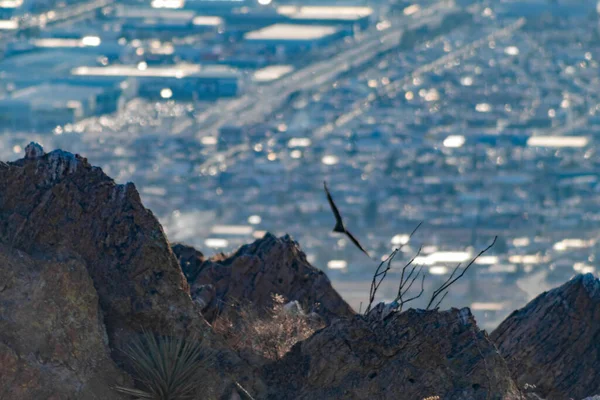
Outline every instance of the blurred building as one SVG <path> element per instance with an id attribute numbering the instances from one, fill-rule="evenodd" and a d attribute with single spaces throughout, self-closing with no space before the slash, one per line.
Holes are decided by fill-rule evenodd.
<path id="1" fill-rule="evenodd" d="M 47 131 L 68 123 L 72 123 L 90 116 L 109 113 L 116 111 L 120 93 L 118 88 L 68 85 L 70 84 L 41 84 L 16 91 L 5 97 L 0 99 L 0 124 L 4 129 L 17 131 L 28 130 Z"/>
<path id="2" fill-rule="evenodd" d="M 149 99 L 197 100 L 236 96 L 242 92 L 245 85 L 246 77 L 237 70 L 222 65 L 211 65 L 203 66 L 195 64 L 183 64 L 168 66 L 149 66 L 143 62 L 136 66 L 124 65 L 116 65 L 104 67 L 83 67 L 75 68 L 72 72 L 74 76 L 113 79 L 133 78 L 137 83 L 139 96 Z"/>
<path id="3" fill-rule="evenodd" d="M 246 33 L 244 36 L 245 41 L 251 45 L 263 47 L 269 51 L 282 54 L 294 53 L 300 51 L 307 51 L 314 50 L 327 45 L 345 36 L 346 32 L 338 26 L 317 25 L 277 24 L 276 24 L 254 31 Z"/>
<path id="4" fill-rule="evenodd" d="M 354 29 L 365 29 L 369 26 L 370 18 L 373 14 L 373 10 L 371 7 L 359 6 L 298 6 L 289 5 L 277 7 L 276 12 L 289 18 L 289 23 L 324 25 L 338 25 Z"/>
<path id="5" fill-rule="evenodd" d="M 217 16 L 197 16 L 195 12 L 190 10 L 168 9 L 142 7 L 120 6 L 116 7 L 112 17 L 121 24 L 121 31 L 124 36 L 134 39 L 143 39 L 147 38 L 160 39 L 164 40 L 179 36 L 186 36 L 219 31 L 223 26 L 223 19 Z"/>

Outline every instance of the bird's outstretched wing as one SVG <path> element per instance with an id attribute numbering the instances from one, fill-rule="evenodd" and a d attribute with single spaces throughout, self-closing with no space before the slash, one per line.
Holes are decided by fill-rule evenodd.
<path id="1" fill-rule="evenodd" d="M 326 182 L 324 180 L 324 189 L 326 193 L 329 204 L 334 215 L 336 220 L 336 224 L 333 230 L 335 232 L 341 233 L 345 233 L 346 231 L 344 227 L 344 226 L 341 215 L 337 207 L 334 202 L 330 193 L 327 186 Z"/>
<path id="2" fill-rule="evenodd" d="M 370 258 L 371 258 L 367 251 L 366 251 L 354 236 L 347 230 L 344 231 L 346 232 L 344 232 L 353 243 L 365 254 Z"/>

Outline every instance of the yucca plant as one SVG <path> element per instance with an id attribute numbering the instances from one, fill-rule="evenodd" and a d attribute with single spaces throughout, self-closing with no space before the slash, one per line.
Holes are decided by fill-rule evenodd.
<path id="1" fill-rule="evenodd" d="M 134 378 L 140 383 L 143 389 L 138 389 L 116 386 L 115 388 L 118 392 L 136 397 L 138 399 L 165 400 L 185 400 L 197 398 L 199 389 L 202 383 L 202 376 L 206 366 L 206 354 L 200 340 L 196 335 L 185 339 L 171 336 L 157 336 L 150 332 L 145 331 L 136 338 L 124 351 L 130 360 L 135 374 Z"/>

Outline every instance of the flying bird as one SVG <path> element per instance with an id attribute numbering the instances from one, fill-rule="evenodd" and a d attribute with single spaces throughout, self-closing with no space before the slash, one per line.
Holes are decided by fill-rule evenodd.
<path id="1" fill-rule="evenodd" d="M 358 241 L 345 227 L 340 213 L 332 198 L 327 186 L 326 182 L 324 182 L 324 187 L 327 197 L 329 203 L 336 220 L 336 224 L 332 232 L 342 233 L 346 235 L 363 253 L 370 257 L 366 250 L 362 246 Z"/>

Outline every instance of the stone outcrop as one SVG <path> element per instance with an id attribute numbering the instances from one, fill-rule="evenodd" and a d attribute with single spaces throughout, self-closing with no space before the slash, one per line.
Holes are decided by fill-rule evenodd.
<path id="1" fill-rule="evenodd" d="M 86 268 L 97 294 L 113 358 L 118 361 L 123 360 L 122 350 L 129 344 L 132 336 L 142 329 L 165 334 L 200 333 L 208 344 L 218 351 L 218 362 L 214 369 L 215 376 L 207 377 L 216 387 L 216 395 L 225 388 L 228 377 L 233 375 L 248 389 L 255 393 L 260 393 L 261 384 L 253 375 L 252 369 L 231 351 L 225 349 L 202 316 L 199 307 L 192 301 L 187 282 L 158 221 L 142 204 L 138 193 L 133 184 L 118 185 L 99 169 L 90 165 L 85 158 L 58 149 L 46 154 L 40 146 L 33 143 L 26 147 L 26 158 L 13 162 L 0 164 L 0 243 L 14 250 L 30 254 L 57 254 L 63 259 L 75 259 Z M 65 320 L 73 335 L 82 334 L 76 326 Z"/>
<path id="2" fill-rule="evenodd" d="M 199 330 L 204 322 L 195 309 L 189 295 L 189 288 L 158 221 L 151 212 L 143 207 L 138 193 L 133 184 L 118 185 L 98 168 L 90 165 L 85 158 L 59 150 L 45 154 L 37 144 L 27 146 L 26 157 L 0 169 L 0 241 L 26 252 L 46 252 L 76 255 L 84 261 L 98 293 L 109 336 L 117 346 L 121 342 L 119 335 L 144 328 L 159 331 L 167 329 L 183 331 L 193 325 Z"/>
<path id="3" fill-rule="evenodd" d="M 443 311 L 410 310 L 400 313 L 393 312 L 383 319 L 379 307 L 368 315 L 336 320 L 308 339 L 295 345 L 290 352 L 280 361 L 265 367 L 265 376 L 269 377 L 271 386 L 271 399 L 361 399 L 420 400 L 424 398 L 451 400 L 518 399 L 523 398 L 511 378 L 506 364 L 484 332 L 478 329 L 469 309 Z"/>
<path id="4" fill-rule="evenodd" d="M 521 386 L 534 385 L 539 396 L 550 400 L 571 398 L 580 399 L 597 394 L 600 390 L 600 282 L 591 274 L 577 276 L 562 286 L 542 294 L 521 309 L 514 312 L 492 333 L 491 338 L 507 361 L 516 382 Z"/>
<path id="5" fill-rule="evenodd" d="M 278 238 L 268 232 L 263 238 L 242 247 L 232 255 L 227 257 L 222 255 L 205 260 L 201 253 L 186 246 L 177 245 L 173 248 L 192 287 L 192 296 L 197 299 L 203 308 L 203 313 L 209 321 L 214 317 L 219 306 L 234 301 L 246 301 L 252 303 L 259 309 L 269 309 L 272 304 L 272 294 L 280 294 L 290 301 L 298 301 L 306 311 L 314 311 L 327 321 L 340 317 L 351 317 L 354 313 L 351 308 L 333 288 L 329 279 L 322 271 L 310 265 L 298 244 L 289 236 Z"/>
<path id="6" fill-rule="evenodd" d="M 116 367 L 112 360 L 96 292 L 85 266 L 81 260 L 67 257 L 50 257 L 46 254 L 31 256 L 23 252 L 0 245 L 0 399 L 21 400 L 53 399 L 58 400 L 86 400 L 123 399 L 109 388 L 113 385 L 131 385 L 130 379 Z"/>

